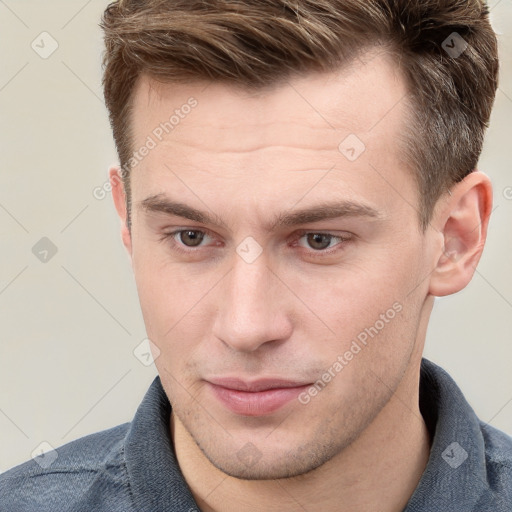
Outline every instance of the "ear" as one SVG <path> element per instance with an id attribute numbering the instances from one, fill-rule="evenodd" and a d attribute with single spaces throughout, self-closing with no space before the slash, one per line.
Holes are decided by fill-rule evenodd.
<path id="1" fill-rule="evenodd" d="M 484 248 L 489 220 L 492 209 L 492 186 L 488 177 L 479 171 L 475 171 L 451 188 L 451 194 L 437 211 L 435 215 L 435 220 L 432 224 L 440 231 L 444 239 L 444 246 L 438 256 L 437 266 L 431 276 L 429 293 L 435 296 L 443 296 L 455 293 L 465 288 L 472 278 Z"/>
<path id="2" fill-rule="evenodd" d="M 132 245 L 131 234 L 127 224 L 127 216 L 126 195 L 124 186 L 121 175 L 121 170 L 119 166 L 112 166 L 109 170 L 109 178 L 114 204 L 121 221 L 121 237 L 124 245 L 131 259 L 132 251 Z"/>

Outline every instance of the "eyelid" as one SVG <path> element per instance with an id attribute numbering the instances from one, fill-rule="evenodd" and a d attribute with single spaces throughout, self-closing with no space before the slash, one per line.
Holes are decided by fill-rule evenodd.
<path id="1" fill-rule="evenodd" d="M 355 236 L 353 234 L 347 231 L 343 231 L 338 233 L 333 232 L 329 230 L 325 230 L 319 229 L 320 230 L 310 229 L 300 229 L 295 233 L 294 237 L 301 237 L 307 234 L 318 234 L 328 236 L 335 238 L 345 238 L 344 235 L 347 235 L 347 238 Z"/>

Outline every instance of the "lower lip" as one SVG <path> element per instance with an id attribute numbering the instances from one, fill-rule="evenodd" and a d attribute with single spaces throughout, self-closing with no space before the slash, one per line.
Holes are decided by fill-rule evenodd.
<path id="1" fill-rule="evenodd" d="M 309 385 L 289 388 L 278 388 L 255 392 L 240 391 L 223 387 L 208 383 L 213 392 L 220 401 L 223 404 L 234 413 L 247 416 L 260 416 L 270 414 L 276 411 L 292 400 L 298 397 L 300 393 L 309 387 Z"/>

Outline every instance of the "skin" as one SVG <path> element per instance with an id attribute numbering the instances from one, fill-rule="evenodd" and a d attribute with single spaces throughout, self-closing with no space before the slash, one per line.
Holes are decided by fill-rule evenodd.
<path id="1" fill-rule="evenodd" d="M 431 440 L 418 407 L 419 370 L 428 321 L 435 297 L 455 293 L 470 282 L 484 245 L 492 200 L 490 180 L 477 170 L 440 198 L 429 226 L 424 232 L 418 223 L 419 193 L 411 170 L 405 165 L 397 143 L 407 118 L 407 87 L 392 58 L 383 53 L 356 61 L 331 73 L 306 75 L 259 94 L 219 83 L 162 84 L 142 75 L 134 93 L 133 131 L 135 148 L 141 147 L 154 129 L 192 96 L 199 104 L 141 160 L 132 173 L 132 230 L 127 230 L 125 195 L 114 166 L 110 171 L 114 202 L 120 218 L 122 238 L 130 256 L 148 335 L 155 346 L 156 367 L 173 408 L 170 427 L 179 465 L 202 511 L 398 511 L 404 509 L 427 464 Z M 401 309 L 306 405 L 295 399 L 265 417 L 235 414 L 216 399 L 204 379 L 229 375 L 251 380 L 269 376 L 314 384 L 361 333 L 395 305 Z M 353 215 L 269 229 L 274 218 L 327 202 L 367 205 L 376 215 Z M 204 223 L 143 208 L 144 199 L 161 195 L 218 217 L 222 223 Z M 364 142 L 366 150 L 352 163 L 337 148 L 350 133 Z M 250 264 L 235 251 L 249 236 L 255 239 L 263 252 Z M 164 236 L 179 229 L 207 233 L 198 247 L 184 236 Z M 331 237 L 310 240 L 307 233 L 330 233 Z"/>

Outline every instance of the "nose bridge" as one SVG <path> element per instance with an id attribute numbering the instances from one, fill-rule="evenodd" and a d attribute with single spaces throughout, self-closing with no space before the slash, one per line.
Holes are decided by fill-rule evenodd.
<path id="1" fill-rule="evenodd" d="M 215 336 L 235 350 L 246 351 L 253 351 L 259 348 L 262 344 L 272 341 L 280 340 L 289 335 L 289 325 L 286 317 L 286 313 L 276 299 L 275 288 L 275 277 L 267 264 L 267 260 L 262 254 L 254 260 L 244 259 L 243 253 L 235 255 L 232 270 L 226 277 L 223 287 L 219 315 L 215 324 Z"/>
<path id="2" fill-rule="evenodd" d="M 233 303 L 238 306 L 241 311 L 247 310 L 255 310 L 263 312 L 264 308 L 264 298 L 269 295 L 271 283 L 269 278 L 270 270 L 267 265 L 266 259 L 261 256 L 254 261 L 247 261 L 242 257 L 237 256 L 231 273 L 230 286 L 229 292 L 232 296 Z"/>

